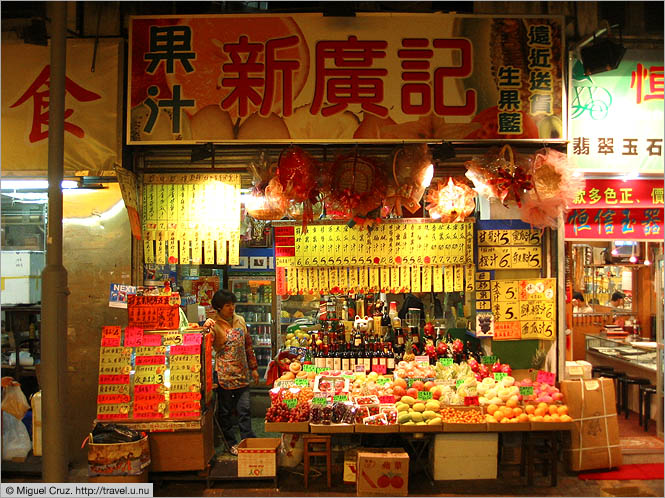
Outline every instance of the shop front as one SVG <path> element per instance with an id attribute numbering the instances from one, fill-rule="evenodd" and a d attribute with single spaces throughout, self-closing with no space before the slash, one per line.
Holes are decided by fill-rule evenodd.
<path id="1" fill-rule="evenodd" d="M 648 431 L 648 419 L 662 437 L 663 307 L 663 167 L 661 122 L 663 93 L 657 81 L 662 73 L 662 54 L 648 51 L 628 50 L 619 67 L 615 71 L 594 75 L 591 80 L 579 74 L 579 62 L 571 60 L 572 90 L 569 152 L 579 171 L 587 176 L 585 188 L 579 192 L 566 218 L 565 231 L 567 322 L 572 331 L 567 344 L 567 360 L 588 360 L 599 374 L 615 378 L 619 407 Z"/>
<path id="2" fill-rule="evenodd" d="M 97 422 L 113 420 L 150 433 L 153 472 L 192 470 L 211 472 L 213 433 L 219 392 L 211 372 L 223 373 L 224 365 L 214 363 L 213 333 L 200 327 L 211 311 L 211 297 L 218 288 L 229 288 L 237 295 L 236 312 L 245 316 L 255 352 L 265 348 L 272 360 L 265 368 L 265 430 L 285 446 L 304 435 L 305 475 L 308 471 L 310 436 L 326 444 L 331 462 L 331 438 L 362 434 L 345 449 L 358 474 L 343 477 L 363 490 L 406 495 L 409 475 L 421 470 L 432 480 L 496 478 L 499 445 L 520 432 L 528 479 L 533 480 L 533 440 L 546 436 L 556 461 L 562 438 L 590 408 L 575 396 L 580 382 L 564 380 L 561 315 L 563 276 L 557 269 L 558 221 L 581 185 L 562 150 L 566 134 L 563 107 L 562 19 L 555 17 L 364 15 L 342 19 L 302 14 L 297 16 L 242 16 L 138 17 L 131 19 L 127 137 L 135 153 L 134 170 L 118 174 L 134 233 L 133 295 L 127 297 L 128 327 L 105 326 L 101 339 Z M 240 443 L 234 477 L 271 477 L 279 471 L 272 456 L 260 464 L 247 457 L 256 451 L 275 453 L 273 439 L 249 438 Z M 247 249 L 248 218 L 270 222 L 270 247 L 260 254 Z M 602 465 L 574 444 L 565 451 L 576 470 Z M 399 436 L 400 448 L 386 447 L 373 456 L 365 450 L 390 434 Z M 451 472 L 450 460 L 482 458 L 467 471 Z M 585 399 L 614 394 L 602 380 Z M 379 462 L 392 470 L 390 480 L 369 470 Z M 468 455 L 470 447 L 484 447 L 482 454 Z M 619 465 L 611 450 L 609 466 Z M 517 59 L 504 40 L 521 53 Z"/>

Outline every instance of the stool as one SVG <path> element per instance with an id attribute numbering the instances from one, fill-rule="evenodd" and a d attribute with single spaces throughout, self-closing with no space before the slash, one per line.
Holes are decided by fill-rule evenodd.
<path id="1" fill-rule="evenodd" d="M 621 378 L 627 376 L 621 372 L 606 371 L 600 376 L 613 379 L 615 385 L 616 403 L 616 409 L 618 414 L 622 405 L 621 398 L 621 391 L 619 388 L 618 380 Z"/>
<path id="2" fill-rule="evenodd" d="M 305 435 L 303 439 L 304 443 L 304 479 L 305 487 L 308 488 L 308 481 L 310 465 L 310 457 L 317 456 L 322 456 L 326 457 L 327 485 L 329 490 L 331 487 L 332 462 L 331 449 L 331 435 Z M 312 445 L 324 445 L 325 449 L 321 450 L 314 449 Z"/>
<path id="3" fill-rule="evenodd" d="M 642 416 L 644 416 L 643 425 L 645 433 L 648 431 L 648 423 L 650 416 L 651 396 L 657 392 L 657 387 L 651 384 L 647 385 L 639 385 L 639 409 L 640 425 L 642 425 Z"/>
<path id="4" fill-rule="evenodd" d="M 632 384 L 633 385 L 641 386 L 642 385 L 649 385 L 650 381 L 645 378 L 640 378 L 634 377 L 624 376 L 617 379 L 618 380 L 621 393 L 620 398 L 621 399 L 620 410 L 618 412 L 622 410 L 625 414 L 625 418 L 628 419 L 629 415 L 628 392 L 628 386 Z"/>

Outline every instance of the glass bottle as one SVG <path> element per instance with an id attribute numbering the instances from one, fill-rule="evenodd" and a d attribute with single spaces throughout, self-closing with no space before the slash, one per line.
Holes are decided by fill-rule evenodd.
<path id="1" fill-rule="evenodd" d="M 365 370 L 366 373 L 370 371 L 371 371 L 372 357 L 368 344 L 366 344 L 365 347 L 363 357 L 363 362 Z"/>
<path id="2" fill-rule="evenodd" d="M 395 367 L 395 355 L 392 349 L 392 345 L 389 341 L 387 344 L 386 357 L 386 364 L 387 372 L 391 374 Z"/>
<path id="3" fill-rule="evenodd" d="M 350 370 L 350 357 L 348 348 L 348 344 L 347 344 L 341 354 L 341 370 L 345 371 Z"/>
<path id="4" fill-rule="evenodd" d="M 341 370 L 341 352 L 338 345 L 334 345 L 333 358 L 333 369 L 336 370 Z"/>
<path id="5" fill-rule="evenodd" d="M 332 356 L 331 346 L 326 346 L 324 350 L 325 352 L 325 368 L 331 371 L 334 367 L 333 354 Z"/>
<path id="6" fill-rule="evenodd" d="M 349 343 L 347 351 L 348 358 L 349 362 L 349 366 L 348 370 L 355 371 L 355 367 L 357 363 L 357 359 L 355 350 L 352 345 L 353 344 Z"/>

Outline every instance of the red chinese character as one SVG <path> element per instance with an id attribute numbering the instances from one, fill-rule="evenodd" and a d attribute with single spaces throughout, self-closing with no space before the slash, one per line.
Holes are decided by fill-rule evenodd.
<path id="1" fill-rule="evenodd" d="M 461 65 L 457 67 L 442 67 L 435 70 L 434 75 L 434 107 L 436 115 L 445 116 L 466 116 L 475 114 L 476 110 L 476 91 L 472 89 L 465 90 L 465 104 L 460 106 L 448 105 L 444 105 L 444 79 L 448 76 L 458 78 L 463 78 L 468 77 L 471 73 L 473 68 L 472 57 L 472 46 L 468 39 L 435 39 L 433 42 L 435 48 L 450 49 L 456 49 L 460 51 L 461 57 Z"/>
<path id="2" fill-rule="evenodd" d="M 257 61 L 259 53 L 264 49 L 261 43 L 250 43 L 247 36 L 243 35 L 239 39 L 237 43 L 227 43 L 223 44 L 223 50 L 230 54 L 231 62 L 222 65 L 223 71 L 227 73 L 236 73 L 238 77 L 230 78 L 223 78 L 220 83 L 224 87 L 233 87 L 231 93 L 222 101 L 221 106 L 225 110 L 230 108 L 237 101 L 238 103 L 238 114 L 245 117 L 248 113 L 248 100 L 258 107 L 261 102 L 261 95 L 253 88 L 263 86 L 265 78 L 259 77 L 250 77 L 250 73 L 263 73 L 263 64 Z M 244 61 L 241 54 L 246 54 Z"/>
<path id="3" fill-rule="evenodd" d="M 429 84 L 430 76 L 429 70 L 430 64 L 427 59 L 431 59 L 433 55 L 433 51 L 429 48 L 429 40 L 420 38 L 416 39 L 402 39 L 402 49 L 398 51 L 398 58 L 403 59 L 400 66 L 405 70 L 402 74 L 402 80 L 406 82 L 402 87 L 401 92 L 401 103 L 402 109 L 405 114 L 415 114 L 422 115 L 431 113 L 431 89 Z M 419 104 L 413 103 L 413 96 L 419 96 Z"/>
<path id="4" fill-rule="evenodd" d="M 643 101 L 656 99 L 660 100 L 664 100 L 664 83 L 663 66 L 652 66 L 647 70 L 642 64 L 638 63 L 636 69 L 631 75 L 631 88 L 636 88 L 636 103 L 639 104 Z M 643 92 L 647 90 L 643 88 L 643 80 L 649 79 L 649 93 L 643 96 Z"/>
<path id="5" fill-rule="evenodd" d="M 50 78 L 50 65 L 46 65 L 45 67 L 26 91 L 15 103 L 10 106 L 12 108 L 20 106 L 31 97 L 33 98 L 33 117 L 32 128 L 28 139 L 32 143 L 45 139 L 48 137 Z M 90 102 L 101 98 L 101 96 L 82 87 L 65 76 L 65 93 L 70 93 L 78 102 Z M 69 132 L 82 139 L 85 135 L 84 130 L 80 127 L 66 121 L 73 114 L 74 110 L 70 108 L 65 110 L 64 117 L 64 129 Z M 44 86 L 45 90 L 39 91 Z M 45 131 L 42 127 L 46 127 Z"/>
<path id="6" fill-rule="evenodd" d="M 387 69 L 371 68 L 375 59 L 385 58 L 386 54 L 384 50 L 387 46 L 387 41 L 358 41 L 357 36 L 349 36 L 347 41 L 320 41 L 316 48 L 316 78 L 314 98 L 310 110 L 310 114 L 316 114 L 320 111 L 323 116 L 329 116 L 344 111 L 349 104 L 360 103 L 363 110 L 385 118 L 389 111 L 378 103 L 383 101 L 383 82 L 381 78 L 387 74 Z M 326 62 L 329 58 L 334 64 L 335 68 L 326 68 Z M 324 97 L 330 105 L 322 108 Z"/>

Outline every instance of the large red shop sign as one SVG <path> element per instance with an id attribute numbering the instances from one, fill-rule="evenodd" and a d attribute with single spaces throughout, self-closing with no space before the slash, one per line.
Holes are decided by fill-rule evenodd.
<path id="1" fill-rule="evenodd" d="M 562 92 L 561 19 L 557 17 L 518 17 L 500 18 L 446 15 L 373 15 L 339 19 L 313 14 L 290 16 L 244 16 L 136 17 L 131 19 L 130 44 L 128 140 L 130 144 L 215 141 L 328 141 L 466 139 L 560 139 L 566 135 L 562 120 Z"/>
<path id="2" fill-rule="evenodd" d="M 566 239 L 606 239 L 651 240 L 663 241 L 663 219 L 664 185 L 663 180 L 587 180 L 585 190 L 579 191 L 574 202 L 573 209 L 567 214 L 565 233 Z"/>

